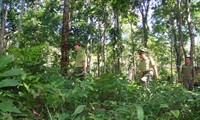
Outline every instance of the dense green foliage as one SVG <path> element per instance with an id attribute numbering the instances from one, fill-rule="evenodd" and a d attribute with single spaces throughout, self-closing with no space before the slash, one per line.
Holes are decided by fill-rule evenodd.
<path id="1" fill-rule="evenodd" d="M 74 79 L 69 79 L 62 77 L 59 73 L 58 69 L 48 68 L 44 74 L 36 75 L 24 74 L 20 69 L 2 70 L 14 59 L 10 56 L 5 57 L 1 56 L 1 70 L 2 74 L 0 74 L 1 78 L 0 87 L 1 99 L 0 107 L 1 119 L 50 119 L 52 120 L 57 119 L 61 120 L 72 119 L 95 119 L 93 120 L 102 119 L 125 119 L 123 120 L 132 119 L 174 119 L 199 119 L 200 97 L 199 90 L 200 88 L 197 88 L 193 91 L 188 91 L 178 84 L 170 83 L 164 80 L 160 81 L 152 81 L 149 87 L 143 86 L 136 82 L 130 81 L 123 75 L 104 74 L 97 78 L 88 77 L 85 81 L 81 81 Z"/>

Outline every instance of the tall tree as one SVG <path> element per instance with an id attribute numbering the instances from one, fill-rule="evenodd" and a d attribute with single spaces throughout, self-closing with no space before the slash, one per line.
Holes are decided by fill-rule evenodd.
<path id="1" fill-rule="evenodd" d="M 178 23 L 178 37 L 179 43 L 182 49 L 184 56 L 187 56 L 184 46 L 183 41 L 183 32 L 182 28 L 183 24 L 182 25 L 183 22 L 182 15 L 183 17 L 182 13 L 181 9 L 182 10 L 181 4 L 181 0 L 177 0 L 178 12 L 177 25 Z"/>
<path id="2" fill-rule="evenodd" d="M 182 24 L 183 26 L 182 21 L 182 11 L 181 11 L 182 9 L 181 4 L 181 0 L 177 0 L 178 12 L 177 24 L 178 28 L 178 41 L 175 41 L 175 45 L 178 45 L 176 46 L 175 46 L 177 57 L 176 66 L 177 64 L 177 69 L 178 73 L 180 72 L 180 67 L 182 59 L 182 53 L 181 55 L 182 51 L 185 57 L 187 55 L 184 47 L 183 41 L 183 37 Z M 178 74 L 178 78 L 180 78 L 180 74 L 179 74 Z"/>
<path id="3" fill-rule="evenodd" d="M 22 33 L 22 26 L 23 18 L 25 10 L 25 0 L 21 0 L 20 10 L 21 10 L 19 18 L 18 29 L 19 33 L 17 37 L 20 38 L 20 34 Z M 20 46 L 19 43 L 20 45 L 19 41 L 16 41 L 16 47 L 19 47 Z"/>
<path id="4" fill-rule="evenodd" d="M 171 74 L 171 78 L 173 78 L 173 61 L 172 63 L 173 55 L 173 43 L 174 45 L 175 46 L 177 46 L 176 42 L 177 44 L 176 40 L 177 42 L 177 37 L 175 28 L 174 23 L 174 18 L 172 14 L 172 12 L 170 12 L 169 25 L 170 23 L 170 32 L 171 30 L 170 35 L 171 40 L 170 44 L 171 42 L 170 48 L 171 46 L 170 50 L 171 56 L 170 68 Z M 176 47 L 175 48 L 175 50 L 178 51 Z M 178 54 L 176 55 L 178 56 L 180 55 Z M 175 52 L 177 53 L 179 52 Z M 181 57 L 177 57 L 179 58 Z"/>
<path id="5" fill-rule="evenodd" d="M 103 22 L 104 24 L 103 29 L 104 27 L 103 32 L 103 37 L 102 41 L 103 45 L 102 48 L 103 46 L 102 51 L 103 51 L 102 56 L 102 61 L 104 66 L 103 69 L 103 73 L 107 72 L 106 71 L 106 50 L 105 52 L 106 46 L 106 36 L 107 24 L 109 24 L 105 21 L 107 21 L 106 17 L 107 19 L 106 13 L 107 7 L 105 6 L 103 6 L 104 13 L 103 16 Z"/>
<path id="6" fill-rule="evenodd" d="M 143 43 L 145 47 L 147 47 L 148 37 L 149 29 L 148 24 L 148 20 L 147 22 L 148 18 L 149 8 L 150 4 L 150 0 L 142 0 L 142 1 L 139 6 L 139 9 L 142 16 L 142 22 L 143 36 Z"/>
<path id="7" fill-rule="evenodd" d="M 186 0 L 186 7 L 187 21 L 188 28 L 189 32 L 190 44 L 190 51 L 191 63 L 193 67 L 195 65 L 193 64 L 194 62 L 193 63 L 194 59 L 194 52 L 195 44 L 193 30 L 193 25 L 191 20 L 190 5 L 190 0 Z M 194 78 L 194 68 L 192 74 L 193 76 Z"/>
<path id="8" fill-rule="evenodd" d="M 120 28 L 121 30 L 119 23 L 119 16 L 120 18 L 119 14 L 119 10 L 117 9 L 112 10 L 114 11 L 114 21 L 115 19 L 114 27 L 116 31 L 114 31 L 118 34 L 115 34 L 113 41 L 114 39 L 114 45 L 113 43 L 114 47 L 113 45 L 114 50 L 113 51 L 115 56 L 114 59 L 118 58 L 117 59 L 117 62 L 113 65 L 115 66 L 114 69 L 116 70 L 117 67 L 120 71 L 120 66 L 121 68 L 120 63 L 120 50 L 119 52 L 120 48 L 119 50 L 120 46 L 119 43 L 120 37 L 121 37 L 119 33 L 120 33 Z"/>
<path id="9" fill-rule="evenodd" d="M 5 26 L 7 17 L 8 9 L 8 3 L 4 0 L 2 0 L 2 4 L 1 9 L 2 13 L 1 11 L 2 14 L 1 17 L 2 15 L 1 20 L 1 24 L 0 39 L 0 55 L 4 54 L 4 45 L 5 47 L 4 42 L 4 38 Z"/>
<path id="10" fill-rule="evenodd" d="M 69 13 L 69 0 L 64 0 L 64 4 L 63 19 L 62 33 L 62 37 L 61 50 L 61 67 L 63 75 L 65 76 L 67 75 L 67 71 L 66 67 L 67 67 L 69 61 L 67 60 L 69 59 L 68 56 L 68 43 L 69 27 L 70 18 Z"/>
<path id="11" fill-rule="evenodd" d="M 191 18 L 190 5 L 190 0 L 186 0 L 186 7 L 187 21 L 188 28 L 189 32 L 190 44 L 190 55 L 192 62 L 192 66 L 193 64 L 193 60 L 194 50 L 195 44 L 193 30 L 193 26 Z"/>

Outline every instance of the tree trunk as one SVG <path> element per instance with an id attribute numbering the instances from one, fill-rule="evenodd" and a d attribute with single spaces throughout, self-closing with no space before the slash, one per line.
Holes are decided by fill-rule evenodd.
<path id="1" fill-rule="evenodd" d="M 191 63 L 193 67 L 194 65 L 194 61 L 193 63 L 194 59 L 194 58 L 193 54 L 194 55 L 195 41 L 194 40 L 193 27 L 191 19 L 190 6 L 190 0 L 186 0 L 186 7 L 187 11 L 186 9 L 187 15 L 187 22 L 189 31 L 190 41 L 190 51 Z M 194 76 L 194 68 L 193 70 L 193 78 Z"/>
<path id="2" fill-rule="evenodd" d="M 182 25 L 182 21 L 181 6 L 181 0 L 177 0 L 178 12 L 177 24 L 178 28 L 178 41 L 176 41 L 176 45 L 177 44 L 179 45 L 175 46 L 175 48 L 177 55 L 177 62 L 176 60 L 177 65 L 178 77 L 179 80 L 180 78 L 180 67 L 182 59 L 182 51 L 185 57 L 186 57 L 187 54 L 186 53 L 185 48 L 184 50 L 183 39 Z M 179 48 L 176 48 L 177 47 Z"/>
<path id="3" fill-rule="evenodd" d="M 170 26 L 170 32 L 171 30 L 170 35 L 171 40 L 171 44 L 170 48 L 171 46 L 170 50 L 171 54 L 171 59 L 170 57 L 171 60 L 170 65 L 171 77 L 171 81 L 173 77 L 173 44 L 175 40 L 174 40 L 176 36 L 175 31 L 174 24 L 174 20 L 172 16 L 172 13 L 170 13 L 170 20 L 169 18 Z"/>
<path id="4" fill-rule="evenodd" d="M 8 4 L 3 0 L 2 1 L 2 7 L 1 5 L 2 9 L 1 7 L 2 11 L 1 9 L 2 13 L 1 17 L 2 16 L 1 20 L 1 24 L 0 39 L 0 55 L 3 55 L 5 51 L 4 48 L 5 44 L 4 46 L 4 38 L 5 26 L 7 17 L 8 9 L 7 8 Z"/>
<path id="5" fill-rule="evenodd" d="M 100 74 L 100 53 L 98 49 L 97 56 L 97 75 L 99 78 Z M 98 44 L 98 46 L 99 46 L 99 45 Z"/>
<path id="6" fill-rule="evenodd" d="M 90 39 L 89 45 L 90 43 L 89 47 L 89 51 L 87 52 L 89 52 L 88 57 L 88 62 L 87 60 L 88 64 L 87 70 L 89 74 L 91 73 L 92 59 L 92 54 L 91 56 L 92 52 L 93 44 L 92 43 L 92 39 Z"/>
<path id="7" fill-rule="evenodd" d="M 178 39 L 184 55 L 186 57 L 187 56 L 184 46 L 183 42 L 183 38 L 182 25 L 182 20 L 181 7 L 181 0 L 177 0 L 178 8 Z"/>
<path id="8" fill-rule="evenodd" d="M 106 48 L 106 42 L 105 44 L 106 38 L 106 23 L 105 21 L 104 25 L 103 38 L 103 42 L 102 40 L 103 46 L 102 47 L 103 51 L 102 49 L 103 52 L 102 55 L 103 69 L 103 73 L 107 72 L 106 71 L 106 55 L 105 48 L 106 50 L 105 46 Z"/>
<path id="9" fill-rule="evenodd" d="M 99 20 L 98 24 L 99 28 L 97 29 L 99 29 L 99 33 L 100 35 L 99 40 L 97 44 L 98 48 L 97 49 L 97 71 L 98 71 L 97 75 L 100 76 L 101 72 L 102 72 L 100 68 L 101 66 L 100 67 L 101 59 L 101 53 L 102 49 L 101 51 L 102 43 L 101 45 L 102 34 L 101 27 L 101 23 Z"/>
<path id="10" fill-rule="evenodd" d="M 149 30 L 147 21 L 148 17 L 149 8 L 150 4 L 150 0 L 143 0 L 143 1 L 139 7 L 140 12 L 142 16 L 142 23 L 143 27 L 142 25 L 143 33 L 143 43 L 146 48 L 147 46 L 148 38 L 148 34 Z"/>
<path id="11" fill-rule="evenodd" d="M 106 71 L 106 50 L 105 52 L 106 46 L 106 42 L 105 44 L 106 40 L 106 36 L 107 22 L 106 23 L 107 18 L 105 12 L 106 14 L 106 6 L 103 6 L 104 13 L 103 17 L 103 21 L 104 25 L 102 26 L 104 26 L 103 35 L 102 44 L 103 42 L 102 49 L 102 56 L 103 70 L 102 72 L 105 73 Z"/>
<path id="12" fill-rule="evenodd" d="M 176 55 L 176 67 L 178 74 L 178 79 L 180 79 L 180 72 L 181 58 L 182 58 L 181 55 L 182 57 L 181 52 L 181 48 L 180 44 L 177 43 L 179 43 L 177 39 L 176 33 L 175 29 L 174 31 L 171 32 L 173 32 L 174 42 L 174 47 Z"/>
<path id="13" fill-rule="evenodd" d="M 116 53 L 117 62 L 115 63 L 115 67 L 114 68 L 116 72 L 116 69 L 118 73 L 119 72 L 121 68 L 120 63 L 120 59 L 121 53 L 119 52 L 121 52 L 119 48 L 120 48 L 120 46 L 119 41 L 121 36 L 118 34 L 114 34 L 116 35 L 114 39 L 115 39 L 115 46 L 116 44 L 117 48 L 118 49 L 114 48 L 116 50 L 114 50 Z M 119 15 L 117 10 L 114 11 L 115 22 L 115 26 L 116 30 L 115 28 L 116 32 L 120 33 L 119 32 L 120 28 L 119 23 Z M 115 57 L 114 60 L 115 62 Z"/>
<path id="14" fill-rule="evenodd" d="M 22 25 L 23 19 L 25 8 L 25 0 L 21 0 L 21 4 L 20 9 L 21 10 L 20 15 L 18 29 L 18 33 L 19 31 L 17 38 L 18 39 L 20 39 L 20 38 L 22 31 Z M 19 48 L 20 47 L 20 43 L 17 41 L 19 40 L 17 40 L 15 46 Z"/>
<path id="15" fill-rule="evenodd" d="M 172 34 L 174 41 L 174 46 L 176 57 L 176 67 L 178 74 L 178 79 L 180 79 L 180 68 L 182 55 L 181 52 L 181 45 L 178 43 L 180 43 L 178 39 L 177 40 L 177 36 L 175 26 L 173 20 L 171 23 L 172 30 Z M 177 19 L 177 23 L 178 25 L 178 21 Z"/>
<path id="16" fill-rule="evenodd" d="M 113 65 L 112 72 L 115 73 L 116 73 L 117 68 L 119 68 L 118 64 L 119 66 L 118 59 L 118 50 L 117 52 L 118 46 L 118 35 L 116 34 L 114 34 L 114 36 L 112 40 L 113 45 L 112 43 L 113 47 Z M 119 22 L 118 14 L 116 9 L 113 9 L 114 13 L 114 22 L 115 20 L 114 25 L 114 32 L 118 32 Z M 117 58 L 117 62 L 116 60 Z"/>
<path id="17" fill-rule="evenodd" d="M 136 51 L 135 48 L 136 47 L 135 44 L 134 35 L 133 37 L 134 34 L 133 27 L 131 22 L 129 22 L 131 27 L 131 34 L 132 46 L 131 44 L 132 48 L 132 50 L 131 54 L 132 52 L 131 56 L 135 56 L 134 52 Z M 131 79 L 136 79 L 136 62 L 135 57 L 132 57 L 131 61 L 132 65 L 131 64 L 132 68 L 131 75 L 132 73 Z"/>
<path id="18" fill-rule="evenodd" d="M 63 19 L 62 33 L 62 37 L 61 50 L 61 65 L 62 73 L 65 77 L 66 76 L 68 71 L 67 71 L 66 67 L 67 67 L 69 61 L 67 60 L 69 59 L 68 56 L 68 43 L 69 27 L 70 18 L 69 13 L 69 0 L 64 0 L 64 4 Z"/>

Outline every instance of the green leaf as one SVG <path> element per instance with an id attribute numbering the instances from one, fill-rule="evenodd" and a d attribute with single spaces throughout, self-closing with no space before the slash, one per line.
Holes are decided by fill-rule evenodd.
<path id="1" fill-rule="evenodd" d="M 9 63 L 13 61 L 13 56 L 9 55 L 7 56 L 0 56 L 0 70 L 3 68 Z"/>
<path id="2" fill-rule="evenodd" d="M 8 100 L 10 101 L 5 101 L 0 103 L 0 110 L 4 112 L 10 112 L 17 113 L 21 113 L 19 109 L 11 102 L 13 101 Z"/>
<path id="3" fill-rule="evenodd" d="M 170 106 L 167 104 L 160 104 L 160 108 L 168 108 Z"/>
<path id="4" fill-rule="evenodd" d="M 170 112 L 177 118 L 178 118 L 180 114 L 179 110 L 171 110 Z"/>
<path id="5" fill-rule="evenodd" d="M 18 81 L 11 79 L 4 79 L 4 80 L 0 82 L 0 88 L 14 86 L 16 86 L 20 84 Z"/>
<path id="6" fill-rule="evenodd" d="M 87 87 L 91 90 L 94 91 L 94 88 L 92 86 L 88 85 Z"/>
<path id="7" fill-rule="evenodd" d="M 75 116 L 79 114 L 83 111 L 86 106 L 87 105 L 79 105 L 76 109 L 72 115 L 73 116 Z"/>
<path id="8" fill-rule="evenodd" d="M 69 117 L 71 116 L 67 113 L 63 113 L 58 115 L 58 120 L 65 120 Z"/>
<path id="9" fill-rule="evenodd" d="M 144 112 L 142 107 L 140 106 L 142 105 L 139 105 L 135 104 L 135 105 L 137 112 L 137 116 L 139 120 L 143 120 L 144 118 Z"/>
<path id="10" fill-rule="evenodd" d="M 13 70 L 9 70 L 1 74 L 0 73 L 0 77 L 9 77 L 19 75 L 24 73 L 22 69 L 11 69 Z"/>

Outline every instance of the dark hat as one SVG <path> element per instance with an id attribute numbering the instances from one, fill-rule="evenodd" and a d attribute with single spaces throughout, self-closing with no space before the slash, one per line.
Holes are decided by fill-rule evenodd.
<path id="1" fill-rule="evenodd" d="M 75 45 L 82 46 L 82 45 L 78 40 L 75 44 Z"/>
<path id="2" fill-rule="evenodd" d="M 149 51 L 145 48 L 140 48 L 138 51 L 138 53 L 147 53 Z"/>
<path id="3" fill-rule="evenodd" d="M 191 58 L 188 54 L 187 56 L 186 54 L 185 59 L 187 58 L 191 59 Z"/>

